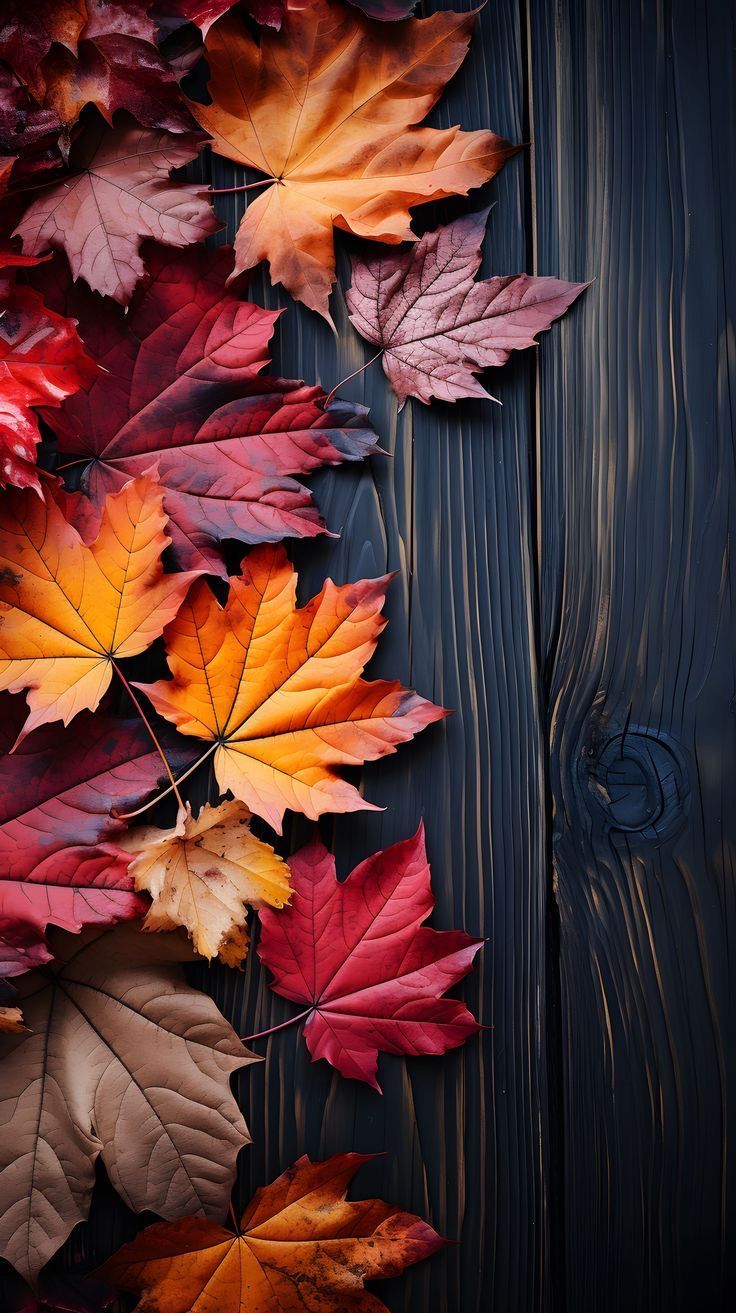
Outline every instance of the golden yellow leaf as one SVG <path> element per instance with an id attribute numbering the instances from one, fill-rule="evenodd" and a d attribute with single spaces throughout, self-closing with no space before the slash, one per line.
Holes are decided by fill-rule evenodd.
<path id="1" fill-rule="evenodd" d="M 182 925 L 188 930 L 197 952 L 210 959 L 217 954 L 226 965 L 239 966 L 246 953 L 248 941 L 245 925 L 245 906 L 281 908 L 290 896 L 289 868 L 268 844 L 255 837 L 250 830 L 248 809 L 240 802 L 228 801 L 215 808 L 206 804 L 194 820 L 189 807 L 180 810 L 175 827 L 169 831 L 144 826 L 128 833 L 121 844 L 136 855 L 130 868 L 137 890 L 149 893 L 154 901 L 143 923 L 144 930 L 170 930 Z"/>
<path id="2" fill-rule="evenodd" d="M 143 475 L 106 500 L 99 533 L 93 544 L 87 546 L 54 499 L 42 500 L 34 490 L 9 490 L 0 504 L 0 688 L 15 692 L 28 689 L 29 714 L 22 735 L 47 721 L 62 720 L 66 724 L 82 709 L 95 709 L 111 681 L 114 660 L 140 654 L 157 638 L 176 613 L 191 581 L 200 571 L 164 576 L 160 555 L 170 541 L 164 530 L 167 520 L 158 483 Z"/>
<path id="3" fill-rule="evenodd" d="M 183 733 L 211 742 L 217 781 L 278 830 L 286 807 L 315 819 L 326 812 L 345 812 L 372 808 L 353 785 L 340 778 L 334 767 L 358 764 L 386 755 L 446 712 L 395 682 L 362 680 L 361 675 L 386 622 L 381 615 L 389 577 L 338 586 L 328 579 L 319 595 L 300 609 L 296 604 L 296 574 L 282 547 L 266 545 L 253 550 L 244 560 L 241 577 L 231 577 L 229 596 L 223 607 L 203 580 L 198 580 L 165 635 L 168 663 L 174 679 L 141 686 L 157 710 Z"/>

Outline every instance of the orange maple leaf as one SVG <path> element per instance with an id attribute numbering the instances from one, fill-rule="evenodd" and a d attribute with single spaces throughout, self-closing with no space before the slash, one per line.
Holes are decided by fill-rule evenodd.
<path id="1" fill-rule="evenodd" d="M 385 1304 L 364 1289 L 364 1281 L 396 1276 L 408 1266 L 430 1256 L 446 1243 L 427 1223 L 378 1199 L 346 1202 L 347 1185 L 367 1157 L 352 1153 L 336 1155 L 324 1162 L 312 1163 L 306 1156 L 255 1195 L 243 1215 L 238 1235 L 206 1221 L 190 1218 L 178 1222 L 154 1224 L 112 1257 L 99 1272 L 103 1279 L 124 1290 L 144 1293 L 137 1313 L 197 1313 L 217 1309 L 219 1313 L 329 1313 L 350 1309 L 360 1313 L 385 1313 Z"/>
<path id="2" fill-rule="evenodd" d="M 274 185 L 249 205 L 235 242 L 236 273 L 268 259 L 273 282 L 282 282 L 293 295 L 329 320 L 328 297 L 336 275 L 332 226 L 391 245 L 416 238 L 410 227 L 409 206 L 463 193 L 491 179 L 515 148 L 489 131 L 462 132 L 457 126 L 441 130 L 416 126 L 432 108 L 466 55 L 476 15 L 441 11 L 428 18 L 386 25 L 371 21 L 354 9 L 318 0 L 300 11 L 287 13 L 280 32 L 262 29 L 258 45 L 235 14 L 226 15 L 207 33 L 206 54 L 211 73 L 211 105 L 190 104 L 193 114 L 211 135 L 217 152 L 266 174 Z"/>
<path id="3" fill-rule="evenodd" d="M 175 679 L 141 686 L 156 709 L 182 732 L 211 742 L 217 781 L 280 832 L 283 813 L 289 807 L 315 819 L 323 813 L 373 809 L 356 788 L 335 774 L 334 766 L 361 764 L 392 752 L 428 724 L 445 715 L 445 711 L 392 681 L 367 682 L 360 677 L 386 622 L 381 615 L 389 577 L 339 586 L 327 580 L 320 594 L 299 610 L 296 605 L 296 574 L 282 547 L 267 545 L 253 551 L 244 559 L 242 576 L 231 578 L 229 597 L 223 608 L 203 580 L 197 582 L 165 634 L 169 666 Z"/>
<path id="4" fill-rule="evenodd" d="M 197 570 L 164 577 L 160 556 L 170 540 L 164 532 L 167 521 L 158 484 L 143 475 L 106 500 L 99 535 L 87 546 L 55 500 L 42 501 L 33 490 L 12 490 L 0 502 L 0 688 L 16 692 L 27 688 L 30 713 L 21 736 L 47 721 L 62 720 L 67 723 L 84 708 L 95 709 L 111 680 L 115 660 L 141 653 L 157 638 L 175 614 Z"/>

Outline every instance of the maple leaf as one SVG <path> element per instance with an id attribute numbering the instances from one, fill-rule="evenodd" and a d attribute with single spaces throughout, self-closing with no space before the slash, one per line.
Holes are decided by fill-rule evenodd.
<path id="1" fill-rule="evenodd" d="M 193 957 L 181 935 L 150 937 L 125 924 L 110 930 L 85 930 L 80 937 L 52 931 L 53 964 L 18 980 L 18 1000 L 31 1033 L 1 1037 L 2 1091 L 0 1098 L 0 1238 L 3 1256 L 31 1281 L 87 1212 L 94 1183 L 96 1158 L 101 1156 L 114 1187 L 133 1211 L 149 1209 L 171 1219 L 194 1212 L 217 1218 L 225 1211 L 234 1179 L 236 1154 L 250 1136 L 228 1084 L 231 1073 L 253 1061 L 209 997 L 186 985 L 181 964 Z"/>
<path id="2" fill-rule="evenodd" d="M 449 402 L 465 397 L 490 397 L 475 376 L 479 370 L 504 364 L 512 351 L 536 345 L 536 333 L 547 329 L 559 318 L 588 284 L 575 284 L 548 277 L 532 277 L 524 274 L 473 281 L 481 262 L 481 249 L 488 209 L 462 218 L 425 235 L 412 249 L 368 259 L 353 258 L 353 282 L 345 297 L 352 323 L 365 338 L 381 348 L 384 371 L 403 406 L 409 395 L 428 403 L 433 397 Z"/>
<path id="3" fill-rule="evenodd" d="M 160 713 L 183 732 L 213 744 L 215 774 L 222 790 L 229 790 L 280 833 L 284 811 L 289 807 L 315 819 L 323 813 L 374 809 L 355 788 L 334 772 L 338 765 L 355 765 L 386 755 L 446 712 L 393 681 L 367 682 L 360 677 L 386 622 L 381 616 L 389 577 L 337 586 L 328 579 L 319 595 L 299 610 L 296 605 L 296 574 L 282 547 L 263 546 L 252 551 L 243 561 L 242 576 L 231 578 L 229 596 L 223 608 L 204 580 L 195 584 L 176 618 L 165 631 L 168 664 L 175 679 L 140 686 Z"/>
<path id="4" fill-rule="evenodd" d="M 0 863 L 0 923 L 17 931 L 27 926 L 31 951 L 27 966 L 37 965 L 37 942 L 49 922 L 73 932 L 85 924 L 143 915 L 148 904 L 135 893 L 129 853 L 119 843 L 126 826 L 110 813 L 128 811 L 148 799 L 165 780 L 161 760 L 140 720 L 120 720 L 106 714 L 81 713 L 71 736 L 58 725 L 41 728 L 23 740 L 15 752 L 9 753 L 20 731 L 26 710 L 21 700 L 0 694 Z M 170 766 L 177 772 L 191 762 L 192 756 L 183 742 L 163 741 Z"/>
<path id="5" fill-rule="evenodd" d="M 147 275 L 135 294 L 127 315 L 78 288 L 52 288 L 56 301 L 75 313 L 104 373 L 61 412 L 44 416 L 58 434 L 58 450 L 91 458 L 80 485 L 91 504 L 85 508 L 85 528 L 93 526 L 107 494 L 154 465 L 163 490 L 177 563 L 225 574 L 219 540 L 229 536 L 247 544 L 320 533 L 325 528 L 306 488 L 290 476 L 329 464 L 362 459 L 378 442 L 362 406 L 337 400 L 325 410 L 325 392 L 291 380 L 264 378 L 262 372 L 269 362 L 268 347 L 277 315 L 240 300 L 224 288 L 230 261 L 229 249 L 173 252 L 157 247 L 147 257 Z"/>
<path id="6" fill-rule="evenodd" d="M 86 0 L 88 15 L 75 52 L 62 45 L 54 45 L 43 61 L 41 71 L 44 83 L 44 104 L 55 111 L 64 125 L 72 126 L 86 104 L 93 104 L 111 125 L 113 113 L 120 108 L 126 110 L 144 125 L 175 132 L 189 132 L 196 125 L 182 101 L 176 78 L 155 46 L 156 26 L 137 0 Z"/>
<path id="7" fill-rule="evenodd" d="M 389 30 L 340 5 L 317 0 L 301 12 L 289 14 L 279 35 L 264 29 L 257 45 L 234 14 L 225 16 L 208 34 L 205 50 L 211 73 L 209 106 L 191 103 L 192 112 L 213 138 L 215 151 L 264 173 L 273 185 L 249 204 L 235 243 L 236 273 L 268 259 L 273 282 L 282 282 L 293 295 L 329 320 L 328 299 L 335 276 L 333 225 L 363 237 L 394 244 L 411 238 L 409 206 L 461 193 L 490 179 L 514 149 L 489 131 L 463 132 L 456 127 L 443 130 L 414 126 L 428 113 L 466 54 L 475 16 L 445 11 Z"/>
<path id="8" fill-rule="evenodd" d="M 81 138 L 72 176 L 50 185 L 33 201 L 15 230 L 22 237 L 24 250 L 35 255 L 49 247 L 66 250 L 74 278 L 83 278 L 93 289 L 126 304 L 145 269 L 139 253 L 143 238 L 150 237 L 170 246 L 182 247 L 199 240 L 220 227 L 201 186 L 173 183 L 168 172 L 194 159 L 203 144 L 187 134 L 177 136 L 125 126 Z"/>
<path id="9" fill-rule="evenodd" d="M 253 836 L 249 826 L 250 814 L 240 802 L 225 802 L 218 807 L 204 806 L 195 820 L 189 807 L 180 811 L 175 828 L 166 831 L 146 826 L 131 831 L 121 842 L 134 858 L 130 870 L 137 890 L 148 892 L 153 900 L 142 927 L 150 931 L 170 930 L 182 926 L 188 930 L 196 951 L 209 959 L 217 955 L 226 965 L 239 966 L 247 951 L 244 905 L 282 907 L 290 896 L 289 869 L 271 846 Z"/>
<path id="10" fill-rule="evenodd" d="M 271 1184 L 257 1191 L 242 1217 L 238 1233 L 193 1219 L 150 1226 L 100 1268 L 102 1278 L 127 1291 L 144 1293 L 138 1313 L 189 1313 L 207 1307 L 222 1313 L 331 1313 L 348 1309 L 363 1313 L 385 1313 L 385 1304 L 364 1289 L 364 1282 L 399 1275 L 406 1267 L 434 1254 L 445 1242 L 426 1222 L 378 1199 L 346 1201 L 349 1182 L 369 1156 L 353 1153 L 336 1155 L 323 1162 L 312 1162 L 304 1155 Z"/>
<path id="11" fill-rule="evenodd" d="M 35 406 L 57 406 L 77 388 L 92 381 L 99 369 L 87 354 L 77 332 L 75 320 L 63 317 L 47 307 L 39 294 L 28 287 L 16 285 L 11 278 L 0 274 L 0 485 L 33 488 L 40 496 L 41 490 L 35 465 L 37 445 L 41 438 L 37 418 L 31 408 Z M 0 253 L 0 267 L 34 264 L 39 260 L 3 249 Z"/>
<path id="12" fill-rule="evenodd" d="M 310 1007 L 303 1033 L 313 1061 L 324 1058 L 345 1076 L 365 1081 L 380 1092 L 376 1077 L 378 1050 L 402 1055 L 439 1054 L 459 1045 L 481 1028 L 462 1002 L 440 996 L 471 970 L 473 959 L 483 942 L 458 931 L 439 932 L 422 925 L 434 907 L 422 826 L 415 836 L 366 859 L 342 883 L 337 880 L 334 858 L 317 838 L 288 860 L 292 876 L 292 904 L 277 916 L 266 909 L 260 910 L 261 934 L 257 955 L 273 974 L 273 989 L 286 998 Z"/>
<path id="13" fill-rule="evenodd" d="M 87 8 L 85 0 L 16 0 L 4 0 L 2 17 L 0 17 L 0 58 L 10 65 L 19 78 L 37 95 L 43 92 L 43 80 L 40 70 L 40 62 L 55 42 L 75 52 L 78 38 L 87 19 Z"/>
<path id="14" fill-rule="evenodd" d="M 115 660 L 145 651 L 174 616 L 196 571 L 164 577 L 160 556 L 168 542 L 160 489 L 152 479 L 141 477 L 107 499 L 98 536 L 88 547 L 54 500 L 46 502 L 30 491 L 8 493 L 0 504 L 0 687 L 15 692 L 28 689 L 29 715 L 22 734 L 46 722 L 60 719 L 66 724 L 82 709 L 95 710 L 111 680 Z"/>

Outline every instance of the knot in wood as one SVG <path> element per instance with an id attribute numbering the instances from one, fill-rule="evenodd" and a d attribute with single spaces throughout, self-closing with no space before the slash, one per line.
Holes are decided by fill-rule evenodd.
<path id="1" fill-rule="evenodd" d="M 602 818 L 607 830 L 636 834 L 647 839 L 663 840 L 675 830 L 687 812 L 690 794 L 687 770 L 682 750 L 668 735 L 647 728 L 631 727 L 604 740 L 593 759 L 580 762 L 587 787 L 588 806 L 595 817 Z"/>

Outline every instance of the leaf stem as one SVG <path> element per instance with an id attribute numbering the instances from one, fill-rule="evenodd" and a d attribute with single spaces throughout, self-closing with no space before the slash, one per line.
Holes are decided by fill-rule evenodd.
<path id="1" fill-rule="evenodd" d="M 383 354 L 385 347 L 382 346 L 378 352 L 357 369 L 344 378 L 333 387 L 325 399 L 324 406 L 325 410 L 339 389 L 347 383 L 362 373 Z"/>
<path id="2" fill-rule="evenodd" d="M 235 1231 L 238 1236 L 240 1233 L 240 1228 L 237 1216 L 235 1212 L 233 1204 L 231 1199 L 229 1206 L 230 1217 Z"/>
<path id="3" fill-rule="evenodd" d="M 315 1010 L 313 1006 L 279 1024 L 257 1033 L 246 1037 L 241 1037 L 241 1042 L 245 1043 L 249 1043 L 268 1036 L 274 1033 L 290 1026 L 298 1022 L 306 1017 Z"/>
<path id="4" fill-rule="evenodd" d="M 184 808 L 184 803 L 175 778 L 163 749 L 141 704 L 131 685 L 115 661 L 112 661 L 112 666 L 140 715 L 161 758 L 171 783 L 171 787 L 175 794 L 179 807 Z"/>
<path id="5" fill-rule="evenodd" d="M 227 188 L 220 189 L 210 188 L 208 192 L 212 195 L 217 195 L 241 193 L 272 184 L 276 181 L 274 178 L 266 178 L 251 183 Z"/>
<path id="6" fill-rule="evenodd" d="M 131 820 L 156 805 L 173 791 L 185 780 L 198 769 L 201 764 L 210 757 L 217 747 L 219 743 L 213 742 L 208 750 L 180 775 L 175 780 L 170 776 L 172 783 L 164 790 L 149 801 L 131 813 L 119 814 L 117 818 L 123 820 Z"/>
<path id="7" fill-rule="evenodd" d="M 85 457 L 83 458 L 79 458 L 55 467 L 53 473 L 57 473 L 80 465 L 89 463 L 89 457 Z"/>

